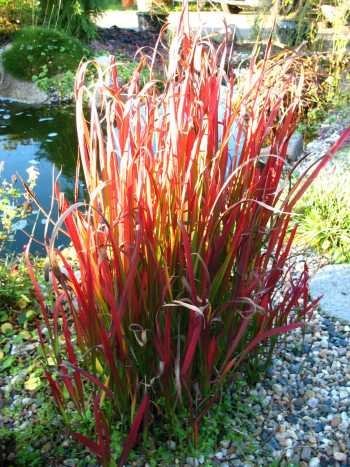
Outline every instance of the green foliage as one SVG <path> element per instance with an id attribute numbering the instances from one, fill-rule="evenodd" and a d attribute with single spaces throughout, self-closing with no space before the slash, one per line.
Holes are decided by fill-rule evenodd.
<path id="1" fill-rule="evenodd" d="M 53 28 L 59 28 L 77 37 L 86 38 L 93 38 L 96 34 L 96 28 L 91 18 L 99 11 L 98 0 L 67 0 L 63 1 L 59 0 L 41 0 L 41 8 L 39 17 L 39 21 L 42 25 Z"/>
<path id="2" fill-rule="evenodd" d="M 138 63 L 132 60 L 127 56 L 122 53 L 117 53 L 115 57 L 116 57 L 116 63 L 118 67 L 118 76 L 123 83 L 129 82 L 132 77 L 136 67 L 137 67 Z M 149 78 L 149 71 L 147 68 L 143 68 L 140 73 L 140 79 L 142 84 L 146 84 Z"/>
<path id="3" fill-rule="evenodd" d="M 0 186 L 0 251 L 2 248 L 2 242 L 13 239 L 13 224 L 17 218 L 21 217 L 24 213 L 20 202 L 21 198 L 21 194 L 19 190 L 10 182 L 6 180 L 3 180 Z"/>
<path id="4" fill-rule="evenodd" d="M 56 75 L 69 71 L 75 71 L 82 58 L 89 55 L 89 50 L 80 43 L 80 41 L 72 37 L 61 31 L 38 27 L 29 27 L 23 29 L 17 33 L 11 48 L 4 52 L 3 57 L 3 61 L 5 69 L 17 78 L 28 80 L 39 80 L 45 78 L 50 78 Z"/>
<path id="5" fill-rule="evenodd" d="M 10 318 L 9 313 L 10 311 L 15 309 L 21 312 L 21 310 L 28 314 L 30 320 L 33 314 L 27 313 L 27 309 L 33 298 L 32 295 L 32 284 L 26 272 L 26 269 L 23 261 L 8 260 L 0 260 L 0 323 L 2 323 Z"/>
<path id="6" fill-rule="evenodd" d="M 0 446 L 4 444 L 7 448 L 5 455 L 11 453 L 15 455 L 14 463 L 7 464 L 6 459 L 2 459 L 0 450 L 0 457 L 1 465 L 15 465 L 19 467 L 50 465 L 53 458 L 59 465 L 63 465 L 63 461 L 70 459 L 74 459 L 74 465 L 78 467 L 84 467 L 91 464 L 92 459 L 88 455 L 86 451 L 75 445 L 70 438 L 68 433 L 64 428 L 61 418 L 57 416 L 53 404 L 47 398 L 47 394 L 41 389 L 36 395 L 34 402 L 35 409 L 30 424 L 22 414 L 23 407 L 20 403 L 13 407 L 6 407 L 3 411 L 5 416 L 16 423 L 16 427 L 6 427 L 0 428 Z M 19 422 L 24 419 L 23 423 Z"/>
<path id="7" fill-rule="evenodd" d="M 311 187 L 301 200 L 297 206 L 299 226 L 298 233 L 298 241 L 313 248 L 318 252 L 328 256 L 335 262 L 350 262 L 350 171 L 342 171 L 331 174 L 325 174 Z"/>
<path id="8" fill-rule="evenodd" d="M 67 99 L 69 100 L 73 99 L 75 74 L 69 70 L 62 74 L 57 75 L 51 78 L 47 77 L 45 68 L 38 76 L 33 78 L 33 81 L 36 82 L 39 88 L 46 92 L 54 91 L 61 101 Z"/>
<path id="9" fill-rule="evenodd" d="M 228 387 L 222 397 L 203 419 L 199 431 L 198 445 L 194 445 L 193 434 L 189 425 L 190 413 L 184 409 L 178 413 L 174 413 L 164 420 L 159 421 L 150 427 L 149 431 L 143 433 L 143 443 L 130 456 L 130 462 L 142 458 L 153 467 L 175 465 L 176 458 L 181 466 L 186 463 L 186 457 L 196 458 L 203 456 L 205 465 L 213 465 L 209 457 L 219 448 L 222 441 L 232 442 L 235 448 L 235 452 L 244 458 L 251 454 L 260 454 L 258 444 L 254 438 L 255 422 L 254 404 L 259 402 L 253 396 L 249 395 L 249 387 L 241 380 L 237 380 L 229 391 Z M 123 432 L 113 434 L 117 441 L 113 446 L 113 458 L 117 461 L 120 450 L 120 443 Z M 158 410 L 165 411 L 164 400 L 157 401 Z"/>
<path id="10" fill-rule="evenodd" d="M 22 192 L 15 186 L 16 176 L 11 181 L 4 179 L 0 179 L 1 182 L 0 187 L 0 253 L 7 242 L 14 240 L 16 230 L 23 228 L 26 223 L 26 217 L 28 216 L 30 208 L 28 200 L 24 197 Z M 29 187 L 33 189 L 36 183 L 37 178 L 39 174 L 35 166 L 29 166 L 27 170 L 28 176 L 27 182 Z M 4 167 L 4 162 L 0 160 L 0 176 Z"/>
<path id="11" fill-rule="evenodd" d="M 32 0 L 0 0 L 0 37 L 7 37 L 17 31 L 20 26 L 31 24 L 33 16 L 33 6 L 35 2 Z"/>
<path id="12" fill-rule="evenodd" d="M 120 0 L 97 0 L 97 5 L 100 10 L 119 10 L 123 9 L 122 5 Z"/>

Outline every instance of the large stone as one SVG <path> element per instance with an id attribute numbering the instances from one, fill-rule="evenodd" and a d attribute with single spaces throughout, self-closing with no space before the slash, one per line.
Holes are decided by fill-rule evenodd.
<path id="1" fill-rule="evenodd" d="M 46 93 L 38 88 L 38 87 L 35 83 L 16 79 L 5 71 L 1 62 L 1 50 L 0 52 L 0 99 L 6 99 L 25 103 L 35 105 L 46 103 L 48 101 L 48 97 Z"/>
<path id="2" fill-rule="evenodd" d="M 312 298 L 314 299 L 321 296 L 320 305 L 321 309 L 326 313 L 340 319 L 350 321 L 350 264 L 341 264 L 339 265 L 329 265 L 322 268 L 315 274 L 310 283 L 310 293 Z"/>
<path id="3" fill-rule="evenodd" d="M 287 150 L 287 157 L 290 162 L 294 162 L 298 161 L 303 154 L 304 148 L 304 142 L 303 135 L 301 132 L 295 131 L 292 135 L 288 143 Z"/>

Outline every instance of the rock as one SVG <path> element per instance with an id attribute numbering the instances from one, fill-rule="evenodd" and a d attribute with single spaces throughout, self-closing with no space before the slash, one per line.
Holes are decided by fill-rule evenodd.
<path id="1" fill-rule="evenodd" d="M 346 462 L 347 458 L 347 455 L 341 452 L 334 452 L 334 459 L 339 462 Z"/>
<path id="2" fill-rule="evenodd" d="M 229 440 L 224 440 L 220 442 L 220 444 L 223 448 L 228 449 L 231 443 Z"/>
<path id="3" fill-rule="evenodd" d="M 318 422 L 316 423 L 314 428 L 316 433 L 319 433 L 323 431 L 324 429 L 324 424 L 320 422 Z"/>
<path id="4" fill-rule="evenodd" d="M 346 264 L 335 265 L 329 265 L 322 268 L 315 274 L 310 283 L 310 293 L 312 298 L 314 299 L 321 296 L 320 305 L 321 309 L 326 313 L 339 319 L 350 321 L 350 265 Z"/>
<path id="5" fill-rule="evenodd" d="M 319 403 L 319 400 L 316 398 L 310 398 L 307 403 L 308 403 L 309 407 L 311 407 L 313 409 L 317 407 Z"/>
<path id="6" fill-rule="evenodd" d="M 349 429 L 349 423 L 344 421 L 339 424 L 338 429 L 342 432 L 347 433 Z"/>
<path id="7" fill-rule="evenodd" d="M 318 457 L 314 457 L 310 460 L 309 465 L 309 467 L 318 467 L 320 465 L 320 461 Z"/>
<path id="8" fill-rule="evenodd" d="M 300 159 L 303 153 L 304 149 L 304 141 L 302 133 L 301 133 L 297 131 L 292 134 L 292 135 L 288 143 L 287 150 L 287 159 L 291 162 L 295 162 Z"/>
<path id="9" fill-rule="evenodd" d="M 301 459 L 305 461 L 309 461 L 312 453 L 311 448 L 308 447 L 304 447 L 301 452 Z"/>
<path id="10" fill-rule="evenodd" d="M 32 82 L 19 80 L 13 77 L 5 71 L 1 62 L 1 49 L 0 51 L 0 98 L 12 100 L 34 105 L 42 104 L 48 102 L 48 95 L 43 91 L 38 88 L 36 84 Z"/>
<path id="11" fill-rule="evenodd" d="M 301 398 L 299 398 L 294 401 L 294 405 L 297 410 L 299 410 L 303 408 L 305 404 L 303 399 Z"/>
<path id="12" fill-rule="evenodd" d="M 174 450 L 176 449 L 176 444 L 173 440 L 169 440 L 167 444 L 168 444 L 169 449 Z"/>
<path id="13" fill-rule="evenodd" d="M 331 426 L 334 428 L 338 427 L 338 426 L 341 422 L 341 417 L 338 415 L 336 415 L 336 416 L 332 418 L 331 422 Z"/>

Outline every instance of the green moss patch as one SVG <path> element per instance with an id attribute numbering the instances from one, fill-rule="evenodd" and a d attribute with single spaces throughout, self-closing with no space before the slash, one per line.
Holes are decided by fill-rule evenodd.
<path id="1" fill-rule="evenodd" d="M 81 59 L 89 55 L 89 50 L 78 40 L 60 31 L 51 29 L 37 27 L 35 28 L 25 28 L 16 34 L 12 47 L 3 53 L 3 63 L 6 70 L 15 77 L 29 81 L 41 76 L 51 77 L 69 71 L 75 71 Z"/>

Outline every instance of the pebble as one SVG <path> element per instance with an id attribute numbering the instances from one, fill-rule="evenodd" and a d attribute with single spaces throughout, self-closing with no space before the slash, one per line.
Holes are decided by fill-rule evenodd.
<path id="1" fill-rule="evenodd" d="M 339 462 L 346 462 L 347 459 L 347 455 L 341 452 L 334 452 L 334 459 Z"/>
<path id="2" fill-rule="evenodd" d="M 312 409 L 316 408 L 319 403 L 319 400 L 316 398 L 311 398 L 308 400 L 308 404 Z"/>
<path id="3" fill-rule="evenodd" d="M 314 457 L 310 460 L 309 465 L 309 467 L 318 467 L 320 465 L 320 461 L 318 457 Z"/>
<path id="4" fill-rule="evenodd" d="M 304 447 L 301 452 L 301 459 L 306 461 L 310 460 L 311 456 L 312 453 L 310 448 L 308 447 Z"/>

